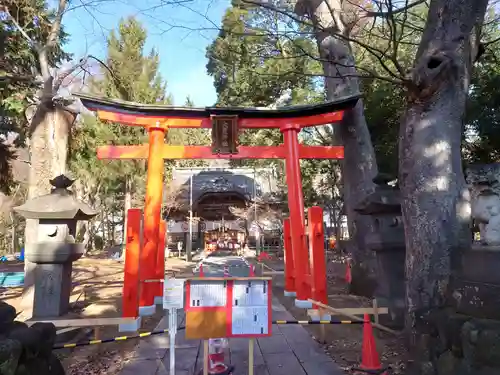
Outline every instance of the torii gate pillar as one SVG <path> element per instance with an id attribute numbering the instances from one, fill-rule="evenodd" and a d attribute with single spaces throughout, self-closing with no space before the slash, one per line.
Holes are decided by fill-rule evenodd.
<path id="1" fill-rule="evenodd" d="M 293 262 L 295 269 L 295 280 L 296 296 L 295 305 L 300 308 L 311 308 L 312 304 L 308 300 L 310 293 L 310 284 L 306 277 L 309 274 L 308 269 L 308 257 L 307 244 L 305 234 L 305 222 L 304 205 L 300 164 L 298 134 L 301 130 L 301 126 L 296 124 L 290 124 L 280 128 L 284 138 L 284 146 L 287 152 L 285 160 L 286 172 L 286 180 L 288 188 L 288 201 L 290 214 L 291 240 L 293 258 Z"/>
<path id="2" fill-rule="evenodd" d="M 157 253 L 159 244 L 162 197 L 163 189 L 164 167 L 164 162 L 162 152 L 165 138 L 166 128 L 158 123 L 154 126 L 148 127 L 149 137 L 149 145 L 145 207 L 144 210 L 144 246 L 141 252 L 141 263 L 140 272 L 142 281 L 141 285 L 139 303 L 139 312 L 141 316 L 153 315 L 156 310 L 155 301 L 155 297 L 161 297 L 161 295 L 155 296 L 158 291 L 158 281 L 154 282 L 148 281 L 157 279 L 156 271 L 158 258 Z"/>

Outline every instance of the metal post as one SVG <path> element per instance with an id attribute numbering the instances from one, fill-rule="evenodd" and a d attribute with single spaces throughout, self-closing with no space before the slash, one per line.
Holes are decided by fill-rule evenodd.
<path id="1" fill-rule="evenodd" d="M 175 340 L 177 329 L 177 309 L 173 308 L 169 308 L 169 336 L 170 340 L 169 344 L 170 348 L 170 374 L 174 375 L 175 373 Z"/>
<path id="2" fill-rule="evenodd" d="M 190 182 L 190 199 L 189 220 L 189 233 L 187 241 L 186 254 L 186 259 L 189 263 L 192 259 L 192 238 L 193 230 L 192 232 L 193 210 L 193 172 L 191 169 Z"/>

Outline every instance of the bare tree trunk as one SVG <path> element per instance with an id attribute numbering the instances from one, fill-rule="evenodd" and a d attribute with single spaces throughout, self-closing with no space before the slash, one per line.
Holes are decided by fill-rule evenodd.
<path id="1" fill-rule="evenodd" d="M 39 105 L 31 122 L 30 157 L 31 165 L 29 179 L 28 200 L 49 193 L 51 188 L 49 180 L 61 174 L 66 172 L 67 152 L 71 127 L 76 115 L 58 107 L 48 108 L 44 105 Z M 31 316 L 32 312 L 34 285 L 33 264 L 26 258 L 25 263 L 25 278 L 22 302 L 23 314 Z M 34 220 L 26 220 L 25 239 L 25 251 L 37 241 L 38 230 L 38 222 Z"/>
<path id="2" fill-rule="evenodd" d="M 11 253 L 14 254 L 17 250 L 17 238 L 16 234 L 17 224 L 17 220 L 14 216 L 12 219 L 12 225 L 10 229 L 11 239 Z"/>
<path id="3" fill-rule="evenodd" d="M 372 295 L 376 286 L 376 272 L 377 268 L 374 255 L 366 246 L 363 235 L 370 230 L 370 222 L 368 217 L 358 214 L 355 210 L 360 201 L 373 191 L 375 186 L 372 180 L 378 172 L 375 155 L 364 114 L 363 102 L 360 100 L 354 109 L 346 113 L 342 122 L 333 127 L 333 144 L 342 144 L 345 148 L 345 155 L 343 173 L 344 199 L 350 236 L 350 252 L 353 258 L 352 266 L 353 282 L 351 286 L 351 292 L 364 295 Z M 325 76 L 327 100 L 333 100 L 340 97 L 359 93 L 359 83 L 356 77 L 355 61 L 349 44 L 342 40 L 338 35 L 348 36 L 349 30 L 344 24 L 343 13 L 343 0 L 301 0 L 296 5 L 295 12 L 299 15 L 307 14 L 310 18 L 315 27 L 315 34 Z"/>
<path id="4" fill-rule="evenodd" d="M 401 190 L 404 198 L 403 212 L 406 240 L 406 295 L 408 311 L 406 325 L 409 334 L 411 351 L 418 356 L 416 362 L 428 367 L 432 362 L 432 349 L 424 343 L 430 335 L 425 319 L 430 313 L 445 306 L 450 291 L 449 287 L 456 257 L 470 246 L 470 207 L 461 162 L 461 138 L 465 103 L 468 91 L 472 64 L 477 55 L 476 46 L 470 43 L 474 27 L 482 23 L 487 5 L 487 0 L 433 0 L 431 4 L 426 25 L 411 77 L 412 81 L 408 91 L 408 105 L 401 126 L 399 153 L 400 161 L 399 168 Z M 422 367 L 416 366 L 415 373 L 422 374 Z"/>
<path id="5" fill-rule="evenodd" d="M 84 221 L 84 225 L 82 228 L 83 232 L 82 241 L 82 245 L 83 245 L 85 250 L 85 254 L 88 252 L 91 235 L 90 230 L 91 232 L 91 223 L 85 222 Z"/>
<path id="6" fill-rule="evenodd" d="M 108 212 L 107 210 L 106 217 L 106 247 L 110 247 L 114 245 L 113 241 L 112 230 L 112 225 L 111 221 L 110 216 L 112 217 L 112 209 L 110 208 Z"/>
<path id="7" fill-rule="evenodd" d="M 127 218 L 128 210 L 132 208 L 132 179 L 128 176 L 126 176 L 125 181 L 125 192 L 124 205 L 124 209 L 123 216 L 124 214 L 123 225 L 123 238 L 122 245 L 123 243 L 123 248 L 121 256 L 121 260 L 124 261 L 125 259 L 125 249 L 127 234 L 126 235 L 127 223 Z"/>

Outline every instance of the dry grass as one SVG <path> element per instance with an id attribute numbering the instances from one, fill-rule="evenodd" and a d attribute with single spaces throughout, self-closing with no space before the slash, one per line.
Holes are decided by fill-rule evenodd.
<path id="1" fill-rule="evenodd" d="M 73 274 L 74 287 L 71 299 L 73 305 L 67 318 L 119 317 L 121 313 L 121 302 L 123 279 L 123 264 L 114 260 L 107 259 L 101 254 L 93 254 L 74 263 Z M 68 375 L 88 374 L 93 375 L 103 374 L 110 375 L 115 375 L 119 373 L 125 360 L 133 354 L 138 340 L 125 341 L 79 347 L 72 349 L 57 350 L 57 354 L 62 361 Z M 191 264 L 171 257 L 166 264 L 166 270 L 175 272 L 180 276 L 191 274 Z M 18 309 L 20 307 L 22 288 L 9 288 L 2 292 L 1 298 Z M 159 308 L 155 315 L 143 319 L 141 332 L 153 331 L 163 315 L 163 311 Z M 101 326 L 99 330 L 99 338 L 110 338 L 123 335 L 116 326 Z M 79 341 L 92 339 L 94 334 L 82 331 L 75 340 Z"/>

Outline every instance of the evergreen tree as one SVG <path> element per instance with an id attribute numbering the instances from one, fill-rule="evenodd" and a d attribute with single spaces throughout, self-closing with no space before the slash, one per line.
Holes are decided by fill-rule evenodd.
<path id="1" fill-rule="evenodd" d="M 302 25 L 298 25 L 285 16 L 264 8 L 253 6 L 238 0 L 234 0 L 223 17 L 221 30 L 218 36 L 207 49 L 207 71 L 214 79 L 214 85 L 218 96 L 217 104 L 223 106 L 247 106 L 264 107 L 312 102 L 322 98 L 320 82 L 314 77 L 314 73 L 320 71 L 320 65 L 308 57 L 306 53 L 313 53 L 315 47 L 312 41 L 308 39 Z M 276 128 L 241 132 L 239 139 L 241 145 L 276 145 L 282 143 L 281 133 Z M 274 166 L 282 172 L 283 163 L 270 160 L 233 160 L 232 165 L 239 166 L 243 165 L 258 167 Z M 305 72 L 313 73 L 306 76 Z M 284 177 L 284 172 L 278 174 Z"/>
<path id="2" fill-rule="evenodd" d="M 82 189 L 88 197 L 95 200 L 99 191 L 102 195 L 98 203 L 103 204 L 109 196 L 113 196 L 113 201 L 120 203 L 113 209 L 126 212 L 135 201 L 142 205 L 143 201 L 146 175 L 146 160 L 102 161 L 96 159 L 96 147 L 103 145 L 135 145 L 147 142 L 147 135 L 143 128 L 113 123 L 103 123 L 91 116 L 86 116 L 73 137 L 71 168 L 81 177 Z M 144 51 L 147 35 L 145 28 L 133 16 L 120 21 L 117 32 L 113 30 L 108 38 L 107 47 L 106 67 L 102 67 L 98 76 L 91 81 L 90 86 L 91 92 L 107 97 L 149 104 L 168 104 L 172 102 L 171 96 L 166 93 L 166 84 L 159 71 L 159 57 L 156 51 L 152 50 L 147 53 Z M 166 163 L 167 172 L 171 167 L 171 163 Z"/>
<path id="3" fill-rule="evenodd" d="M 211 139 L 211 134 L 209 129 L 181 129 L 177 128 L 175 129 L 170 129 L 167 135 L 167 143 L 173 145 L 181 145 L 185 146 L 194 145 L 210 145 Z M 197 167 L 206 166 L 207 162 L 205 160 L 187 159 L 185 160 L 178 160 L 174 162 L 177 167 Z M 185 102 L 184 107 L 195 107 L 195 104 L 189 96 L 187 96 Z M 171 171 L 167 171 L 169 177 Z"/>

